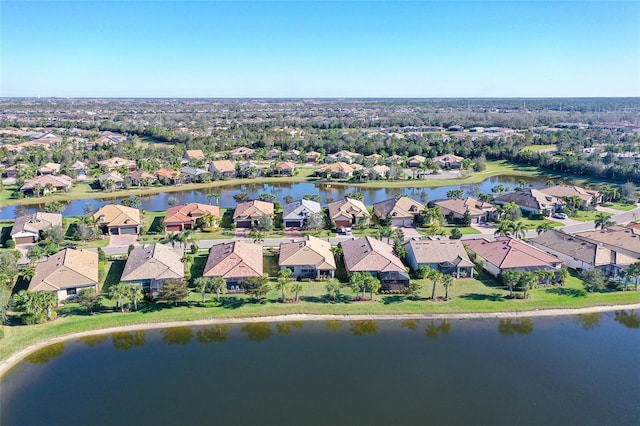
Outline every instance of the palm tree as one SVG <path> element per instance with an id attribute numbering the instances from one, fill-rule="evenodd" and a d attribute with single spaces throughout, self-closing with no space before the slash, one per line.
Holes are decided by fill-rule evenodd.
<path id="1" fill-rule="evenodd" d="M 143 292 L 141 286 L 136 284 L 132 284 L 127 287 L 126 297 L 130 300 L 130 301 L 133 305 L 134 309 L 132 310 L 136 311 L 138 302 L 139 301 L 143 298 Z"/>
<path id="2" fill-rule="evenodd" d="M 445 300 L 449 300 L 449 288 L 454 284 L 454 280 L 452 276 L 447 274 L 443 277 L 442 281 L 445 288 Z"/>
<path id="3" fill-rule="evenodd" d="M 526 227 L 523 222 L 519 221 L 518 222 L 512 223 L 511 226 L 511 231 L 515 239 L 520 239 L 524 238 L 526 230 Z"/>
<path id="4" fill-rule="evenodd" d="M 210 290 L 210 279 L 207 277 L 200 277 L 196 279 L 195 279 L 194 283 L 196 287 L 197 290 L 201 292 L 202 298 L 202 303 L 206 303 L 205 302 L 206 293 Z"/>
<path id="5" fill-rule="evenodd" d="M 627 272 L 627 276 L 630 278 L 634 279 L 635 286 L 635 291 L 638 291 L 638 287 L 640 279 L 640 262 L 635 262 L 628 267 Z"/>
<path id="6" fill-rule="evenodd" d="M 108 296 L 112 299 L 116 300 L 117 304 L 116 306 L 124 313 L 124 302 L 123 304 L 124 299 L 128 298 L 128 285 L 121 282 L 109 288 Z"/>
<path id="7" fill-rule="evenodd" d="M 287 278 L 281 277 L 279 278 L 278 278 L 275 285 L 275 289 L 281 291 L 281 302 L 284 303 L 286 302 L 286 294 L 288 287 L 289 281 Z"/>
<path id="8" fill-rule="evenodd" d="M 166 237 L 171 244 L 172 248 L 175 248 L 175 244 L 180 241 L 179 238 L 180 238 L 178 233 L 174 232 L 166 234 Z"/>
<path id="9" fill-rule="evenodd" d="M 539 235 L 542 233 L 552 229 L 553 227 L 551 224 L 551 223 L 544 221 L 546 222 L 541 223 L 536 229 L 537 234 Z"/>
<path id="10" fill-rule="evenodd" d="M 40 195 L 43 189 L 42 185 L 40 183 L 36 183 L 33 186 L 33 190 L 31 191 L 35 193 L 37 197 L 40 197 Z"/>
<path id="11" fill-rule="evenodd" d="M 617 223 L 611 220 L 612 215 L 607 213 L 601 212 L 597 212 L 595 218 L 594 223 L 595 229 L 601 228 L 603 232 L 604 231 L 608 228 L 616 224 Z"/>
<path id="12" fill-rule="evenodd" d="M 501 273 L 500 277 L 503 283 L 507 285 L 509 289 L 509 297 L 513 299 L 513 288 L 518 282 L 520 278 L 520 273 L 514 270 L 508 270 Z"/>
<path id="13" fill-rule="evenodd" d="M 432 289 L 431 300 L 435 300 L 436 286 L 437 288 L 438 283 L 442 282 L 443 278 L 443 274 L 439 271 L 435 270 L 431 270 L 428 277 L 429 278 L 433 280 L 433 285 Z"/>
<path id="14" fill-rule="evenodd" d="M 513 224 L 511 221 L 505 220 L 501 220 L 498 224 L 494 233 L 494 235 L 499 236 L 510 236 L 512 231 Z"/>
<path id="15" fill-rule="evenodd" d="M 295 303 L 299 302 L 299 294 L 302 293 L 303 289 L 303 288 L 302 284 L 298 282 L 294 282 L 290 288 L 294 293 Z"/>
<path id="16" fill-rule="evenodd" d="M 52 183 L 51 182 L 47 182 L 49 183 L 46 183 L 44 188 L 46 192 L 52 195 L 54 191 L 54 187 Z"/>
<path id="17" fill-rule="evenodd" d="M 211 291 L 215 292 L 217 297 L 217 301 L 220 302 L 221 295 L 227 292 L 227 288 L 226 281 L 224 278 L 220 277 L 214 277 L 210 279 L 210 285 Z"/>

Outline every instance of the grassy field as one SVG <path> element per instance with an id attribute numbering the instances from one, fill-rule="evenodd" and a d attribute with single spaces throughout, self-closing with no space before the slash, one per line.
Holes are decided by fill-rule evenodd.
<path id="1" fill-rule="evenodd" d="M 634 209 L 638 206 L 635 204 L 629 204 L 618 202 L 609 202 L 605 203 L 602 203 L 602 206 L 622 211 L 629 211 Z"/>
<path id="2" fill-rule="evenodd" d="M 574 215 L 573 213 L 570 217 L 570 219 L 571 219 L 579 221 L 584 222 L 594 221 L 596 216 L 598 212 L 596 211 L 587 211 L 577 210 Z"/>
<path id="3" fill-rule="evenodd" d="M 80 314 L 77 305 L 69 303 L 58 311 L 59 318 L 49 323 L 30 326 L 4 326 L 2 330 L 4 334 L 0 346 L 0 359 L 22 348 L 47 338 L 88 330 L 145 323 L 197 320 L 215 318 L 236 318 L 305 313 L 310 314 L 350 314 L 355 315 L 378 314 L 484 313 L 559 308 L 577 308 L 590 306 L 640 303 L 640 292 L 629 291 L 625 292 L 615 291 L 593 294 L 587 294 L 582 287 L 580 280 L 574 276 L 570 277 L 564 287 L 539 288 L 531 291 L 528 300 L 509 299 L 507 289 L 497 285 L 494 280 L 484 274 L 478 279 L 459 279 L 450 289 L 451 300 L 433 302 L 427 299 L 431 292 L 431 281 L 419 280 L 423 285 L 420 297 L 416 300 L 409 300 L 405 295 L 375 295 L 375 302 L 353 302 L 351 289 L 343 286 L 343 295 L 339 301 L 331 302 L 325 298 L 325 283 L 304 282 L 300 303 L 278 303 L 279 292 L 272 290 L 263 304 L 256 304 L 244 295 L 226 295 L 221 304 L 215 303 L 213 294 L 207 296 L 208 301 L 203 307 L 200 303 L 201 295 L 193 290 L 186 302 L 177 307 L 160 303 L 143 302 L 137 312 L 125 313 L 113 312 L 113 302 L 105 300 L 105 308 L 94 315 Z M 116 282 L 109 279 L 124 265 L 123 261 L 112 262 L 103 289 Z M 207 257 L 198 255 L 194 264 L 196 269 L 204 266 L 203 261 Z M 437 297 L 444 296 L 444 288 L 440 285 L 437 289 Z"/>
<path id="4" fill-rule="evenodd" d="M 555 150 L 557 148 L 555 144 L 551 144 L 547 145 L 531 145 L 523 148 L 521 152 L 533 152 Z"/>

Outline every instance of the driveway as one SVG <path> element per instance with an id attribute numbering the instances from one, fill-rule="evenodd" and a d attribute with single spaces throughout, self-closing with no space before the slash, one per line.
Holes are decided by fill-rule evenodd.
<path id="1" fill-rule="evenodd" d="M 493 224 L 485 222 L 486 223 L 479 223 L 481 224 L 473 223 L 472 222 L 471 227 L 475 229 L 484 235 L 494 235 L 496 231 L 496 227 Z"/>
<path id="2" fill-rule="evenodd" d="M 138 235 L 110 235 L 110 241 L 108 247 L 120 247 L 125 246 L 127 247 L 132 244 L 136 246 L 140 244 L 137 241 Z"/>
<path id="3" fill-rule="evenodd" d="M 298 238 L 302 237 L 302 232 L 300 228 L 292 227 L 290 227 L 285 229 L 285 238 Z"/>

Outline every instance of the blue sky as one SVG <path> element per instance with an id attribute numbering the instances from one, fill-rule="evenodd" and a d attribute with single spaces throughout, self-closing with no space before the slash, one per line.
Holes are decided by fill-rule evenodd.
<path id="1" fill-rule="evenodd" d="M 60 1 L 0 0 L 0 96 L 123 97 L 521 97 L 640 96 L 640 1 L 446 1 L 287 1 Z"/>

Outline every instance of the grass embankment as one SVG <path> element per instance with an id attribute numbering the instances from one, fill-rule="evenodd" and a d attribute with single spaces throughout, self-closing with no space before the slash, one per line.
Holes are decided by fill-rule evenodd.
<path id="1" fill-rule="evenodd" d="M 188 302 L 176 307 L 164 304 L 142 303 L 140 311 L 128 313 L 112 312 L 112 301 L 104 301 L 108 308 L 95 315 L 66 315 L 71 312 L 77 312 L 77 305 L 69 304 L 59 311 L 60 317 L 53 322 L 30 326 L 5 326 L 0 346 L 0 359 L 37 342 L 50 338 L 83 331 L 139 324 L 178 321 L 190 321 L 217 318 L 237 318 L 295 314 L 334 314 L 338 315 L 413 314 L 482 313 L 533 311 L 539 309 L 576 308 L 605 305 L 640 303 L 640 292 L 629 291 L 625 292 L 614 291 L 605 293 L 587 294 L 582 287 L 580 280 L 574 276 L 569 277 L 564 287 L 539 288 L 531 291 L 527 300 L 509 299 L 507 289 L 498 285 L 489 277 L 483 275 L 478 279 L 459 279 L 450 289 L 451 300 L 435 302 L 427 300 L 431 292 L 431 282 L 427 280 L 418 280 L 424 285 L 419 300 L 409 300 L 403 295 L 375 295 L 375 302 L 351 302 L 352 291 L 344 286 L 342 300 L 330 303 L 325 297 L 325 283 L 304 282 L 300 302 L 283 304 L 278 302 L 280 295 L 278 291 L 272 290 L 263 304 L 256 304 L 243 295 L 228 295 L 220 305 L 214 301 L 215 295 L 207 295 L 208 302 L 203 308 L 200 304 L 201 295 L 195 291 L 190 294 Z M 265 263 L 269 271 L 273 269 L 274 259 L 265 256 Z M 444 288 L 440 285 L 437 289 L 437 296 L 444 296 Z M 123 262 L 115 262 L 116 268 L 122 267 Z M 195 268 L 204 266 L 200 261 Z"/>

